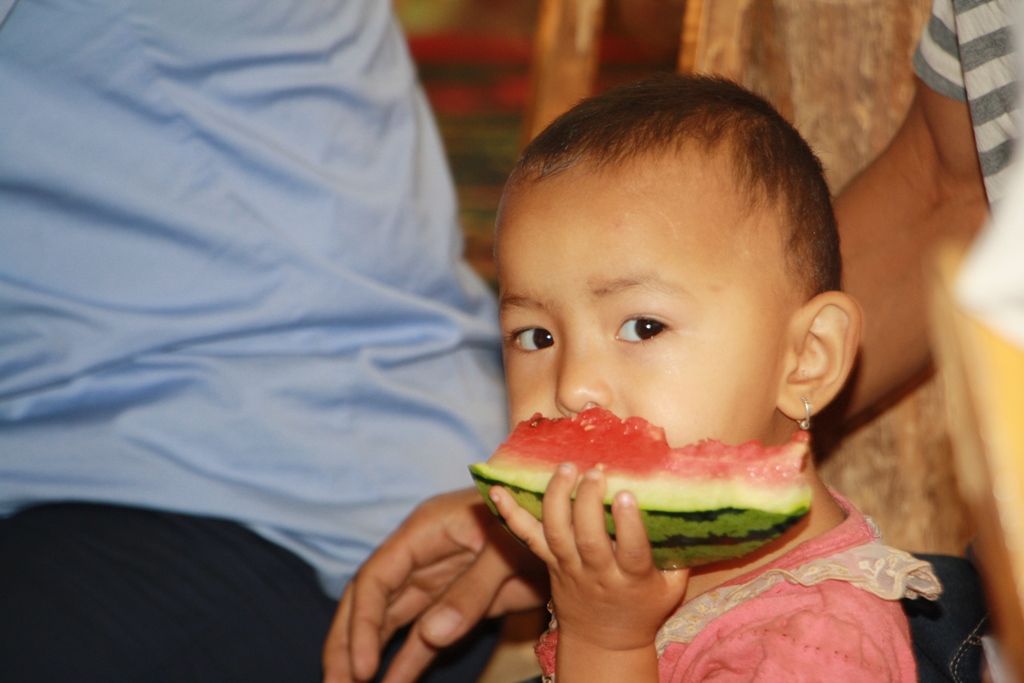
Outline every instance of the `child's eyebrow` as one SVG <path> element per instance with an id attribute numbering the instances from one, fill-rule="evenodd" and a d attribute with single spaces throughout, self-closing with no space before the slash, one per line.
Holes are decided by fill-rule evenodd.
<path id="1" fill-rule="evenodd" d="M 589 286 L 590 295 L 597 299 L 619 294 L 633 290 L 641 290 L 657 292 L 674 296 L 682 296 L 690 294 L 682 286 L 666 280 L 657 274 L 642 274 L 634 276 L 627 276 L 606 280 L 599 280 L 592 282 Z M 544 302 L 530 296 L 513 294 L 501 294 L 499 301 L 499 310 L 504 311 L 511 309 L 544 309 L 548 307 Z"/>
<path id="2" fill-rule="evenodd" d="M 499 303 L 499 309 L 504 310 L 511 308 L 515 308 L 534 309 L 543 308 L 543 305 L 537 300 L 528 296 L 512 295 L 501 295 Z"/>
<path id="3" fill-rule="evenodd" d="M 596 298 L 600 298 L 622 293 L 631 290 L 640 289 L 659 292 L 667 294 L 678 295 L 686 292 L 682 288 L 665 280 L 656 274 L 644 274 L 635 276 L 630 276 L 592 283 L 590 289 L 592 295 Z"/>

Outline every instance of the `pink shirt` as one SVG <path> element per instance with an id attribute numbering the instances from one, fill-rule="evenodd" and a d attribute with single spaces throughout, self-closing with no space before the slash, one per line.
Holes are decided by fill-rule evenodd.
<path id="1" fill-rule="evenodd" d="M 839 526 L 802 544 L 770 564 L 728 582 L 682 605 L 658 634 L 660 683 L 708 682 L 723 683 L 755 682 L 910 683 L 917 681 L 908 623 L 898 600 L 903 597 L 937 597 L 941 589 L 928 563 L 881 544 L 876 526 L 839 495 L 835 496 L 848 515 Z M 547 680 L 553 680 L 556 629 L 544 635 L 536 650 Z"/>

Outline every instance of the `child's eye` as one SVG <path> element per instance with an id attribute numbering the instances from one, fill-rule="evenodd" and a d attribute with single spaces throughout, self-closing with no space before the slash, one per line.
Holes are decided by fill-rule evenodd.
<path id="1" fill-rule="evenodd" d="M 539 350 L 553 346 L 554 342 L 552 334 L 546 329 L 537 327 L 523 330 L 515 334 L 514 341 L 523 349 L 529 351 Z"/>
<path id="2" fill-rule="evenodd" d="M 665 330 L 666 326 L 662 323 L 652 319 L 644 318 L 636 318 L 627 321 L 621 326 L 617 334 L 618 339 L 629 342 L 640 342 L 648 340 L 656 336 Z"/>

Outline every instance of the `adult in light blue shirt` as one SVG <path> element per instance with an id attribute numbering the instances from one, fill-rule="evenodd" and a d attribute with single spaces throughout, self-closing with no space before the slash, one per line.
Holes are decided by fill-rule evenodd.
<path id="1" fill-rule="evenodd" d="M 174 567 L 176 576 L 226 565 L 203 549 L 238 531 L 255 554 L 264 549 L 310 568 L 329 607 L 367 553 L 424 497 L 468 483 L 467 465 L 488 456 L 506 430 L 496 317 L 490 291 L 464 264 L 453 189 L 438 134 L 389 3 L 376 0 L 17 0 L 0 7 L 0 179 L 0 517 L 0 619 L 0 643 L 8 632 L 23 634 L 30 587 L 14 589 L 9 576 L 45 573 L 12 561 L 91 533 L 91 518 L 115 542 L 134 533 L 162 548 L 183 544 L 168 566 L 196 554 L 195 567 Z M 84 562 L 98 553 L 85 549 L 49 560 L 51 589 L 65 572 L 88 591 Z M 110 569 L 123 586 L 128 564 L 146 551 L 111 549 Z M 147 596 L 96 598 L 111 611 Z M 197 523 L 202 542 L 178 526 Z M 211 534 L 204 521 L 226 524 Z"/>

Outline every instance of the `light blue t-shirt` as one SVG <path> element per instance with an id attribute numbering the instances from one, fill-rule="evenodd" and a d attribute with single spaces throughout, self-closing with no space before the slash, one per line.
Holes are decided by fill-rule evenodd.
<path id="1" fill-rule="evenodd" d="M 488 456 L 507 430 L 494 299 L 464 262 L 453 189 L 439 137 L 389 2 L 378 0 L 18 0 L 0 26 L 0 515 L 40 502 L 74 500 L 135 505 L 237 519 L 314 564 L 328 592 L 337 595 L 351 572 L 417 502 L 434 493 L 471 485 L 466 465 Z"/>

